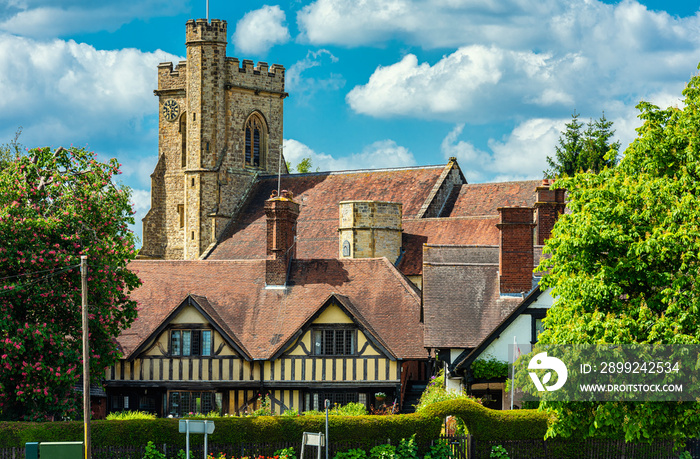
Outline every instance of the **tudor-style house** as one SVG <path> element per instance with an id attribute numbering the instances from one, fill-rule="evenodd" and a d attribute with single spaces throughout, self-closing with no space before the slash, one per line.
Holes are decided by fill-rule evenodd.
<path id="1" fill-rule="evenodd" d="M 284 67 L 226 57 L 227 22 L 199 20 L 186 23 L 187 62 L 159 64 L 157 94 L 160 106 L 158 163 L 152 175 L 151 208 L 144 220 L 143 244 L 139 258 L 129 265 L 144 283 L 131 294 L 140 306 L 138 319 L 117 338 L 123 358 L 104 373 L 109 411 L 141 409 L 163 416 L 181 416 L 190 412 L 241 413 L 259 408 L 261 396 L 268 396 L 275 412 L 317 410 L 324 399 L 343 404 L 351 401 L 377 406 L 376 393 L 382 392 L 406 412 L 415 404 L 436 356 L 453 366 L 481 346 L 502 321 L 514 313 L 534 289 L 532 272 L 541 239 L 533 246 L 534 233 L 547 238 L 557 216 L 563 209 L 563 197 L 538 180 L 469 185 L 455 157 L 443 165 L 366 170 L 288 174 L 281 149 L 284 90 Z"/>

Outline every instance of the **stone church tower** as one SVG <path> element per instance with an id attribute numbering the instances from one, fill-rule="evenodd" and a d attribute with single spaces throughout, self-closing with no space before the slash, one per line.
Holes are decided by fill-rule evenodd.
<path id="1" fill-rule="evenodd" d="M 226 57 L 227 25 L 226 21 L 198 19 L 186 22 L 186 40 L 187 60 L 176 65 L 165 63 L 158 65 L 158 89 L 153 92 L 159 97 L 159 160 L 152 175 L 151 208 L 143 220 L 143 246 L 140 253 L 141 257 L 163 259 L 198 259 L 211 248 L 250 191 L 258 175 L 278 172 L 280 160 L 282 173 L 288 172 L 282 158 L 284 86 L 284 67 L 260 62 L 256 66 L 250 61 Z"/>

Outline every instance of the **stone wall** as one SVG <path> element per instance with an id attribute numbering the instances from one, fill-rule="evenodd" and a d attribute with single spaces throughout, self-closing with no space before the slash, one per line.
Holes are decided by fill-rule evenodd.
<path id="1" fill-rule="evenodd" d="M 402 203 L 397 203 L 374 201 L 344 201 L 339 203 L 339 258 L 368 258 L 385 257 L 394 264 L 400 255 L 402 238 Z"/>

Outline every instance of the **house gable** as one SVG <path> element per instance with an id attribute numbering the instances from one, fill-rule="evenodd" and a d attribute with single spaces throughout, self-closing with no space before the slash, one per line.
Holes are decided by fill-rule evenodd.
<path id="1" fill-rule="evenodd" d="M 331 294 L 322 305 L 286 343 L 273 355 L 272 360 L 276 359 L 284 355 L 299 355 L 312 356 L 317 355 L 314 350 L 313 335 L 314 330 L 322 329 L 327 330 L 335 329 L 342 330 L 356 330 L 353 355 L 360 355 L 383 356 L 393 361 L 397 358 L 350 302 L 346 296 Z"/>
<path id="2" fill-rule="evenodd" d="M 251 360 L 248 354 L 232 332 L 218 316 L 205 297 L 188 295 L 161 323 L 150 335 L 147 339 L 128 356 L 128 360 L 133 360 L 142 356 L 151 356 L 155 355 L 170 356 L 172 353 L 169 330 L 173 329 L 192 330 L 210 329 L 212 332 L 211 355 L 226 355 L 239 356 L 247 360 Z"/>

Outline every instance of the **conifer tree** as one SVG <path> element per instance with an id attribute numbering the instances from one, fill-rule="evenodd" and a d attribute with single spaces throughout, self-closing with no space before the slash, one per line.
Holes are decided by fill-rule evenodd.
<path id="1" fill-rule="evenodd" d="M 566 124 L 566 128 L 559 137 L 555 158 L 547 157 L 547 161 L 550 168 L 544 174 L 546 178 L 556 178 L 566 176 L 572 176 L 580 172 L 590 172 L 598 173 L 606 167 L 614 166 L 617 162 L 617 158 L 620 145 L 619 141 L 611 142 L 615 132 L 612 128 L 613 122 L 608 120 L 603 113 L 599 119 L 590 121 L 585 125 L 578 120 L 580 114 L 573 112 L 571 122 Z"/>

